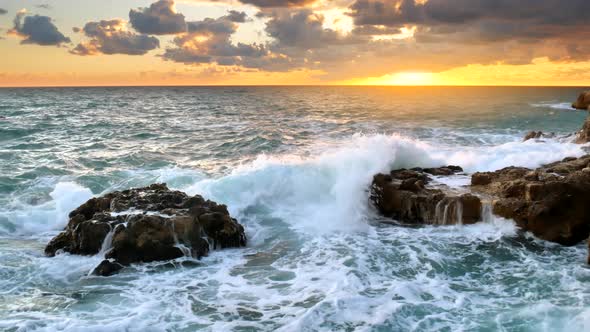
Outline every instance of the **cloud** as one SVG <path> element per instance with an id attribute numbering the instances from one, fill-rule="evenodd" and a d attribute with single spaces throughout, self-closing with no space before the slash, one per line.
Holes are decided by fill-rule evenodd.
<path id="1" fill-rule="evenodd" d="M 433 28 L 439 33 L 446 31 L 451 34 L 463 30 L 467 27 L 489 39 L 506 39 L 527 38 L 540 39 L 558 35 L 566 31 L 563 27 L 586 30 L 588 21 L 587 14 L 590 10 L 590 1 L 584 0 L 529 0 L 509 1 L 487 0 L 431 0 L 418 2 L 414 0 L 357 0 L 350 6 L 350 14 L 357 26 L 376 25 L 391 27 L 401 27 L 407 25 L 416 25 Z"/>
<path id="2" fill-rule="evenodd" d="M 90 55 L 105 54 L 110 55 L 114 54 L 143 55 L 150 51 L 159 47 L 159 41 L 157 38 L 143 34 L 137 34 L 127 30 L 125 21 L 120 19 L 115 19 L 111 20 L 104 20 L 97 22 L 89 22 L 82 29 L 76 28 L 73 30 L 81 32 L 91 40 L 79 44 L 69 52 L 73 54 L 85 56 Z"/>
<path id="3" fill-rule="evenodd" d="M 176 34 L 184 32 L 187 30 L 187 26 L 184 15 L 176 12 L 174 2 L 174 0 L 160 0 L 154 3 L 153 3 L 147 8 L 132 9 L 129 13 L 130 23 L 138 32 L 146 34 L 162 35 L 171 34 Z"/>
<path id="4" fill-rule="evenodd" d="M 306 50 L 325 47 L 330 45 L 355 43 L 361 41 L 351 36 L 343 36 L 335 30 L 324 28 L 324 16 L 313 12 L 311 9 L 297 9 L 299 10 L 276 11 L 269 15 L 270 19 L 266 23 L 265 32 L 274 39 L 279 47 L 294 47 Z"/>
<path id="5" fill-rule="evenodd" d="M 207 18 L 201 21 L 187 22 L 187 33 L 176 37 L 173 42 L 174 46 L 166 49 L 165 53 L 161 55 L 163 59 L 170 61 L 193 65 L 216 64 L 222 66 L 239 66 L 246 68 L 286 71 L 292 68 L 289 58 L 282 54 L 274 53 L 264 45 L 260 44 L 232 43 L 231 38 L 238 28 L 238 22 L 246 22 L 246 17 L 244 13 L 230 11 L 227 15 L 217 18 Z"/>
<path id="6" fill-rule="evenodd" d="M 248 17 L 246 13 L 233 10 L 230 10 L 226 16 L 227 19 L 233 22 L 238 23 L 245 23 L 248 19 Z"/>
<path id="7" fill-rule="evenodd" d="M 310 5 L 316 2 L 318 0 L 240 0 L 241 3 L 253 5 L 262 8 L 269 8 L 290 7 L 302 7 Z"/>
<path id="8" fill-rule="evenodd" d="M 42 9 L 48 10 L 52 9 L 52 6 L 49 4 L 39 4 L 34 7 L 36 7 Z"/>
<path id="9" fill-rule="evenodd" d="M 51 17 L 38 15 L 28 16 L 26 14 L 26 10 L 20 10 L 17 14 L 14 20 L 14 27 L 8 32 L 23 38 L 21 44 L 35 44 L 45 46 L 59 46 L 63 44 L 71 42 L 70 38 L 63 35 L 53 23 Z"/>
<path id="10" fill-rule="evenodd" d="M 0 8 L 0 15 L 3 15 L 8 13 L 7 10 L 6 10 L 2 8 Z"/>

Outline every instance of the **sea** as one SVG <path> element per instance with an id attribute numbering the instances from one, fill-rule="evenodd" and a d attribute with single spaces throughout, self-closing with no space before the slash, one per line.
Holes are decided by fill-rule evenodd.
<path id="1" fill-rule="evenodd" d="M 582 145 L 573 144 L 571 134 L 580 128 L 588 113 L 569 108 L 583 87 L 261 87 L 176 87 L 0 88 L 0 331 L 530 331 L 590 331 L 590 269 L 586 263 L 588 244 L 566 247 L 543 241 L 519 230 L 512 221 L 488 215 L 475 225 L 409 226 L 380 218 L 369 201 L 369 189 L 374 174 L 398 168 L 460 165 L 466 174 L 438 180 L 456 188 L 469 184 L 469 174 L 512 166 L 532 167 L 586 153 Z M 169 187 L 226 204 L 231 214 L 246 228 L 247 248 L 216 250 L 200 260 L 184 257 L 173 261 L 131 265 L 112 277 L 99 277 L 89 274 L 103 257 L 62 254 L 52 258 L 43 256 L 44 245 L 66 225 L 69 212 L 93 196 L 154 183 L 167 183 Z M 522 142 L 525 134 L 533 129 L 556 134 L 556 138 Z"/>

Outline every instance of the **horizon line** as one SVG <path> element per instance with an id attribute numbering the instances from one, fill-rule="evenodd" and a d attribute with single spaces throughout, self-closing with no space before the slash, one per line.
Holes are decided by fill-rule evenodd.
<path id="1" fill-rule="evenodd" d="M 53 88 L 137 88 L 160 87 L 233 87 L 402 87 L 453 87 L 527 87 L 531 88 L 534 87 L 547 88 L 551 87 L 556 88 L 590 88 L 590 85 L 515 85 L 473 85 L 469 84 L 461 85 L 387 85 L 374 84 L 376 85 L 364 84 L 254 84 L 239 85 L 227 84 L 181 84 L 177 85 L 173 84 L 151 85 L 137 85 L 133 84 L 127 85 L 116 85 L 111 85 L 5 85 L 7 86 L 0 85 L 0 89 Z"/>

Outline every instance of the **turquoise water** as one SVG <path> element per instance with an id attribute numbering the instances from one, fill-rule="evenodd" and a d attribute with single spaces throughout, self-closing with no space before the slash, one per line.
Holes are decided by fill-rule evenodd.
<path id="1" fill-rule="evenodd" d="M 461 165 L 469 172 L 492 170 L 511 165 L 532 167 L 585 152 L 566 137 L 538 142 L 521 142 L 526 131 L 539 130 L 566 135 L 579 129 L 587 113 L 568 109 L 581 89 L 571 88 L 230 87 L 192 88 L 118 88 L 0 89 L 0 329 L 11 331 L 141 331 L 182 330 L 247 331 L 270 330 L 299 331 L 336 330 L 359 331 L 580 331 L 590 330 L 590 271 L 584 263 L 588 252 L 584 245 L 566 248 L 540 241 L 530 235 L 518 233 L 512 221 L 489 217 L 478 225 L 409 228 L 380 224 L 367 200 L 367 189 L 373 174 L 395 167 Z M 186 257 L 171 263 L 135 265 L 110 278 L 87 276 L 102 257 L 63 256 L 43 258 L 42 250 L 47 241 L 65 225 L 67 212 L 94 195 L 155 182 L 167 182 L 171 187 L 225 203 L 245 227 L 250 241 L 246 249 L 218 251 L 199 262 Z M 455 187 L 467 182 L 468 177 L 441 180 Z"/>

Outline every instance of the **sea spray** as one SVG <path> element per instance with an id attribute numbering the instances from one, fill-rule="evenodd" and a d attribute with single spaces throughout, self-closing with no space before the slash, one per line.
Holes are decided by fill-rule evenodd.
<path id="1" fill-rule="evenodd" d="M 319 152 L 315 156 L 306 158 L 292 155 L 273 157 L 262 155 L 250 164 L 244 165 L 227 176 L 218 179 L 202 181 L 186 189 L 189 194 L 202 193 L 214 200 L 226 203 L 235 214 L 254 206 L 260 206 L 271 211 L 274 216 L 286 221 L 296 228 L 304 228 L 313 232 L 321 232 L 356 230 L 367 227 L 365 222 L 368 206 L 368 186 L 374 174 L 398 167 L 413 167 L 417 165 L 436 165 L 441 162 L 430 157 L 421 142 L 398 136 L 374 135 L 370 136 L 356 135 L 345 144 Z"/>
<path id="2" fill-rule="evenodd" d="M 58 182 L 48 196 L 53 200 L 37 205 L 32 205 L 16 200 L 11 205 L 0 208 L 0 222 L 3 218 L 5 221 L 0 223 L 0 234 L 7 233 L 26 235 L 38 234 L 63 229 L 67 223 L 69 213 L 74 209 L 92 197 L 93 195 L 89 189 L 72 182 Z"/>

